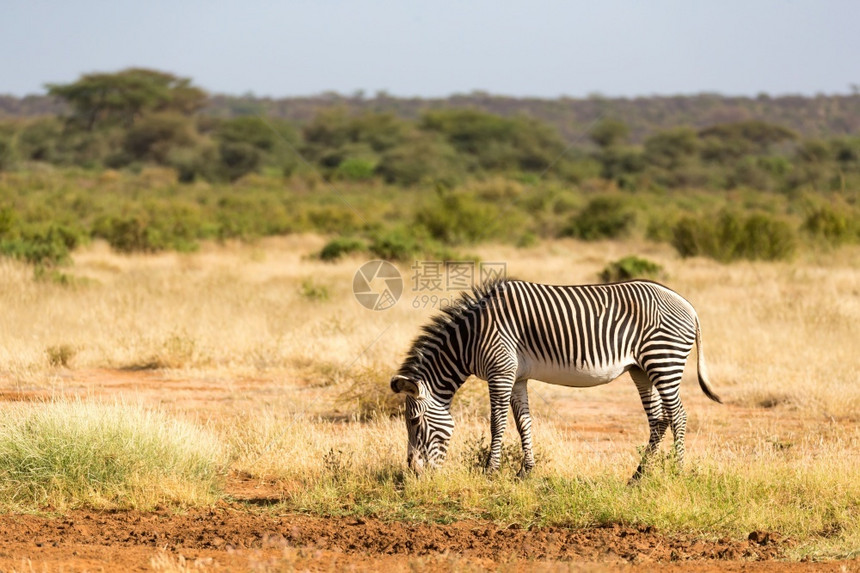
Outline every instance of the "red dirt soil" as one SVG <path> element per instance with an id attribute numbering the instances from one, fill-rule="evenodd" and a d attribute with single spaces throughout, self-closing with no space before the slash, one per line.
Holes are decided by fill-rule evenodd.
<path id="1" fill-rule="evenodd" d="M 421 524 L 350 518 L 326 518 L 279 512 L 276 507 L 282 493 L 276 487 L 246 476 L 232 475 L 225 487 L 228 500 L 214 507 L 184 511 L 124 512 L 77 510 L 56 516 L 0 515 L 0 572 L 83 571 L 331 571 L 354 570 L 420 571 L 499 570 L 514 571 L 623 570 L 796 572 L 803 571 L 860 571 L 860 560 L 816 563 L 782 562 L 793 541 L 771 532 L 751 532 L 748 539 L 704 540 L 692 534 L 668 534 L 649 527 L 617 526 L 573 529 L 548 527 L 529 530 L 476 521 L 447 524 Z M 75 372 L 66 383 L 65 393 L 114 394 L 127 389 L 138 395 L 152 394 L 203 408 L 219 399 L 220 386 L 204 381 L 170 380 L 152 372 L 100 371 Z M 0 390 L 0 401 L 39 401 L 50 393 L 37 389 Z M 257 381 L 248 381 L 243 391 L 253 393 Z"/>
<path id="2" fill-rule="evenodd" d="M 554 570 L 583 567 L 590 570 L 619 569 L 647 572 L 656 568 L 694 571 L 860 571 L 860 561 L 813 563 L 778 562 L 792 542 L 776 534 L 754 531 L 747 540 L 704 541 L 691 534 L 666 534 L 649 527 L 618 526 L 577 529 L 550 527 L 531 529 L 505 528 L 487 522 L 471 521 L 448 524 L 420 524 L 349 518 L 325 518 L 256 509 L 246 503 L 221 503 L 215 507 L 185 511 L 125 512 L 74 511 L 60 516 L 0 515 L 0 571 L 121 571 L 170 570 L 301 570 L 328 571 L 376 569 L 421 571 L 478 570 Z"/>

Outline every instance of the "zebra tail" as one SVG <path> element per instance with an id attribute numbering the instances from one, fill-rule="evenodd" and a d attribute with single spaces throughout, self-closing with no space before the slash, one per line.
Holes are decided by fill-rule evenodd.
<path id="1" fill-rule="evenodd" d="M 701 330 L 698 318 L 696 316 L 696 334 L 697 356 L 697 362 L 698 380 L 700 387 L 705 395 L 710 399 L 718 403 L 722 404 L 722 400 L 717 394 L 713 392 L 709 385 L 702 342 Z"/>

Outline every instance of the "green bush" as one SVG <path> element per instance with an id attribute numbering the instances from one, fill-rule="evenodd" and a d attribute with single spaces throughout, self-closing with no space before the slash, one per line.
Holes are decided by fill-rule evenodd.
<path id="1" fill-rule="evenodd" d="M 419 210 L 416 214 L 416 222 L 426 228 L 433 238 L 445 244 L 452 245 L 474 243 L 497 236 L 503 230 L 500 225 L 500 209 L 492 204 L 480 202 L 470 195 L 454 192 L 446 192 L 439 194 L 433 203 Z"/>
<path id="2" fill-rule="evenodd" d="M 301 214 L 298 209 L 291 210 L 286 204 L 270 195 L 260 194 L 246 194 L 226 193 L 218 200 L 215 209 L 215 223 L 218 239 L 224 239 L 239 238 L 249 240 L 257 237 L 283 234 L 294 229 Z"/>
<path id="3" fill-rule="evenodd" d="M 338 237 L 328 242 L 323 248 L 319 255 L 320 259 L 326 261 L 334 261 L 345 255 L 366 250 L 367 246 L 365 242 L 359 239 L 348 237 Z"/>
<path id="4" fill-rule="evenodd" d="M 791 258 L 795 251 L 797 244 L 795 231 L 785 222 L 764 214 L 753 214 L 746 219 L 743 230 L 743 237 L 738 250 L 743 258 L 754 260 L 782 260 Z"/>
<path id="5" fill-rule="evenodd" d="M 307 219 L 310 225 L 312 230 L 323 233 L 332 233 L 339 232 L 344 233 L 355 232 L 363 225 L 363 221 L 359 213 L 351 206 L 340 202 L 335 204 L 309 208 L 306 212 Z"/>
<path id="6" fill-rule="evenodd" d="M 179 201 L 167 202 L 151 202 L 138 212 L 125 215 L 111 215 L 99 217 L 93 224 L 92 235 L 106 240 L 114 250 L 124 253 L 143 252 L 156 252 L 168 249 L 184 252 L 189 252 L 198 249 L 198 239 L 217 236 L 217 226 L 210 222 L 206 223 L 200 210 L 196 205 Z"/>
<path id="7" fill-rule="evenodd" d="M 96 221 L 93 228 L 93 236 L 105 239 L 114 250 L 123 253 L 146 252 L 156 252 L 165 249 L 167 245 L 160 231 L 151 224 L 146 216 L 140 215 L 127 215 L 129 216 L 103 217 Z"/>
<path id="8" fill-rule="evenodd" d="M 369 248 L 370 253 L 384 260 L 401 261 L 411 260 L 420 254 L 426 251 L 426 239 L 415 234 L 401 227 L 397 227 L 376 232 L 373 236 Z"/>
<path id="9" fill-rule="evenodd" d="M 856 217 L 847 209 L 837 209 L 830 206 L 823 206 L 813 209 L 805 218 L 802 229 L 812 236 L 822 240 L 831 245 L 836 246 L 858 240 L 860 227 Z"/>
<path id="10" fill-rule="evenodd" d="M 37 226 L 0 232 L 0 254 L 13 258 L 25 261 L 39 268 L 50 268 L 69 262 L 71 251 L 80 244 L 83 239 L 79 230 L 66 226 L 52 223 L 46 226 Z M 0 229 L 8 224 L 2 222 L 6 217 L 0 217 Z"/>
<path id="11" fill-rule="evenodd" d="M 351 157 L 344 160 L 339 164 L 335 170 L 335 176 L 339 179 L 354 181 L 362 181 L 370 179 L 374 176 L 377 162 L 373 160 L 365 158 Z"/>
<path id="12" fill-rule="evenodd" d="M 709 217 L 684 217 L 674 226 L 672 244 L 682 257 L 703 255 L 725 262 L 741 259 L 756 260 L 781 260 L 790 258 L 796 250 L 796 236 L 792 228 L 786 223 L 768 215 L 757 213 L 744 217 L 733 212 L 724 211 L 714 220 Z"/>
<path id="13" fill-rule="evenodd" d="M 585 240 L 595 240 L 621 237 L 627 235 L 631 229 L 635 219 L 634 213 L 629 209 L 621 198 L 612 196 L 600 196 L 591 200 L 584 209 L 572 218 L 568 226 L 562 230 L 562 236 L 569 236 Z"/>
<path id="14" fill-rule="evenodd" d="M 412 186 L 422 183 L 440 183 L 450 187 L 462 179 L 465 172 L 464 158 L 447 142 L 440 137 L 428 134 L 415 136 L 407 140 L 402 144 L 383 153 L 376 171 L 386 182 L 406 186 Z"/>
<path id="15" fill-rule="evenodd" d="M 663 266 L 649 260 L 632 255 L 630 255 L 608 264 L 599 275 L 602 282 L 613 282 L 641 278 L 657 279 L 663 275 Z"/>

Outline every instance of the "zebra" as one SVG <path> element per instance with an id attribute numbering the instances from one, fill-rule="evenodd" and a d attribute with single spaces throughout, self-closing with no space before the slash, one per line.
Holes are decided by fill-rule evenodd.
<path id="1" fill-rule="evenodd" d="M 683 464 L 687 416 L 679 395 L 682 374 L 694 341 L 698 348 L 698 382 L 706 397 L 721 404 L 721 399 L 709 387 L 698 315 L 690 303 L 674 291 L 654 281 L 636 280 L 606 284 L 569 286 L 541 284 L 509 279 L 495 279 L 466 292 L 430 320 L 412 344 L 403 363 L 390 382 L 391 391 L 405 394 L 405 416 L 408 436 L 407 465 L 416 473 L 444 462 L 455 424 L 449 410 L 455 393 L 471 374 L 489 382 L 491 445 L 485 471 L 491 473 L 499 469 L 503 436 L 507 422 L 509 404 L 521 439 L 523 458 L 518 476 L 525 477 L 535 465 L 527 389 L 528 379 L 577 388 L 604 385 L 628 371 L 640 396 L 649 424 L 650 436 L 639 465 L 630 481 L 638 480 L 645 472 L 647 461 L 658 448 L 668 427 L 672 429 L 677 464 Z"/>

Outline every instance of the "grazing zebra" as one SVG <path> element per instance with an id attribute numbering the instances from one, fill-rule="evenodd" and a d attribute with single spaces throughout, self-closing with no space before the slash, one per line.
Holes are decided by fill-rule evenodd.
<path id="1" fill-rule="evenodd" d="M 572 387 L 591 387 L 607 383 L 629 371 L 640 395 L 649 422 L 650 436 L 643 458 L 632 479 L 639 479 L 651 454 L 657 449 L 668 426 L 672 429 L 677 460 L 683 462 L 686 413 L 678 396 L 682 374 L 694 341 L 698 344 L 698 382 L 705 395 L 717 402 L 721 400 L 708 386 L 698 316 L 690 303 L 669 288 L 653 282 L 638 280 L 605 285 L 557 286 L 510 280 L 495 280 L 464 294 L 425 326 L 390 384 L 393 392 L 406 394 L 406 422 L 408 433 L 408 466 L 418 473 L 426 466 L 435 467 L 444 461 L 454 425 L 449 409 L 454 395 L 470 374 L 488 381 L 491 409 L 491 451 L 486 470 L 492 472 L 499 468 L 502 441 L 510 404 L 521 439 L 524 457 L 519 475 L 524 477 L 534 466 L 527 388 L 528 379 Z"/>

